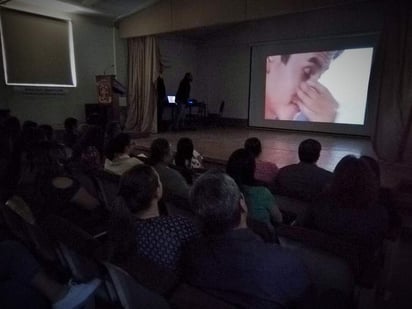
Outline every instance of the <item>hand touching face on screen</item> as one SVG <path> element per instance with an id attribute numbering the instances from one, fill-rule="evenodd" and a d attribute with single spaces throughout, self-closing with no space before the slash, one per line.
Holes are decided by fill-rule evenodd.
<path id="1" fill-rule="evenodd" d="M 334 122 L 337 112 L 338 104 L 328 89 L 316 80 L 311 80 L 311 79 L 306 82 L 302 82 L 298 88 L 296 93 L 297 95 L 293 101 L 296 103 L 300 110 L 306 117 L 309 121 L 322 122 Z"/>
<path id="2" fill-rule="evenodd" d="M 336 57 L 337 52 L 327 52 L 313 52 L 279 56 L 267 56 L 266 69 L 265 113 L 265 119 L 292 120 L 301 112 L 308 121 L 334 122 L 338 105 L 329 91 L 317 81 L 328 68 L 332 58 Z"/>

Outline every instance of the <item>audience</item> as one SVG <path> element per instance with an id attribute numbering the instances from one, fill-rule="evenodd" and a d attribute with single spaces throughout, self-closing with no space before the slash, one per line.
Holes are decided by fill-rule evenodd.
<path id="1" fill-rule="evenodd" d="M 383 206 L 379 204 L 379 184 L 377 179 L 372 170 L 364 160 L 349 155 L 342 158 L 335 168 L 331 184 L 318 201 L 313 206 L 306 222 L 305 226 L 315 229 L 349 242 L 362 248 L 369 254 L 373 254 L 376 249 L 381 245 L 387 228 L 387 214 Z"/>
<path id="2" fill-rule="evenodd" d="M 177 171 L 169 167 L 173 160 L 173 156 L 169 142 L 163 138 L 156 138 L 152 143 L 150 149 L 150 153 L 149 160 L 151 164 L 155 169 L 159 175 L 161 181 L 163 185 L 164 191 L 164 197 L 166 200 L 174 196 L 187 200 L 188 198 L 189 187 L 183 176 Z"/>
<path id="3" fill-rule="evenodd" d="M 113 254 L 113 259 L 121 264 L 123 260 L 135 253 L 151 261 L 161 269 L 172 272 L 179 272 L 181 265 L 181 257 L 182 250 L 186 243 L 198 235 L 197 229 L 191 221 L 185 218 L 177 216 L 159 216 L 158 202 L 162 197 L 162 184 L 157 173 L 151 166 L 145 165 L 137 165 L 122 176 L 120 183 L 118 196 L 114 202 L 113 208 L 114 212 L 113 217 L 113 224 L 111 230 L 111 238 L 114 245 Z"/>
<path id="4" fill-rule="evenodd" d="M 73 147 L 72 160 L 82 167 L 86 171 L 92 171 L 98 169 L 100 169 L 103 165 L 104 133 L 100 126 L 87 126 L 82 133 Z"/>
<path id="5" fill-rule="evenodd" d="M 93 227 L 93 222 L 101 220 L 100 213 L 96 212 L 99 206 L 99 201 L 88 193 L 79 183 L 76 179 L 72 178 L 66 173 L 61 161 L 60 154 L 60 149 L 55 147 L 54 143 L 44 142 L 40 142 L 33 147 L 29 157 L 27 158 L 26 163 L 22 168 L 22 172 L 16 194 L 22 197 L 29 205 L 35 217 L 40 221 L 51 214 L 60 215 L 84 228 L 91 226 Z"/>
<path id="6" fill-rule="evenodd" d="M 258 185 L 254 177 L 255 171 L 255 160 L 251 153 L 244 149 L 238 149 L 230 155 L 227 165 L 226 170 L 229 176 L 230 176 L 235 180 L 244 196 L 248 207 L 248 213 L 251 218 L 268 224 L 272 223 L 276 225 L 282 222 L 282 215 L 271 192 L 266 187 Z"/>
<path id="7" fill-rule="evenodd" d="M 246 204 L 235 181 L 226 174 L 219 172 L 210 171 L 201 176 L 194 184 L 190 193 L 190 200 L 201 224 L 204 237 L 200 240 L 192 242 L 188 248 L 186 253 L 184 279 L 190 284 L 202 290 L 208 294 L 241 308 L 291 308 L 310 307 L 310 287 L 311 283 L 304 265 L 297 256 L 275 244 L 264 243 L 261 239 L 248 229 L 246 224 L 247 210 Z"/>
<path id="8" fill-rule="evenodd" d="M 136 165 L 144 163 L 138 159 L 133 157 L 130 157 L 129 152 L 130 154 L 131 139 L 130 135 L 125 133 L 118 133 L 113 139 L 108 142 L 106 149 L 106 158 L 104 166 L 104 169 L 108 171 L 117 175 L 121 175 Z"/>
<path id="9" fill-rule="evenodd" d="M 0 198 L 2 203 L 13 195 L 21 196 L 28 206 L 18 214 L 32 216 L 39 228 L 52 235 L 54 230 L 46 228 L 51 218 L 59 217 L 88 232 L 103 224 L 107 235 L 108 260 L 126 270 L 141 284 L 147 288 L 168 297 L 181 280 L 211 296 L 239 308 L 315 308 L 315 292 L 306 268 L 298 256 L 277 244 L 276 227 L 282 220 L 282 214 L 276 204 L 276 198 L 263 184 L 270 185 L 275 193 L 311 202 L 306 216 L 301 224 L 307 228 L 323 232 L 360 249 L 362 263 L 367 263 L 380 247 L 387 231 L 388 219 L 391 227 L 399 227 L 400 219 L 393 207 L 389 191 L 380 187 L 380 172 L 378 162 L 370 157 L 345 156 L 336 166 L 333 174 L 317 166 L 321 150 L 320 142 L 312 139 L 303 140 L 299 146 L 299 163 L 278 169 L 275 163 L 261 161 L 262 145 L 258 138 L 250 138 L 245 141 L 244 148 L 234 151 L 228 159 L 225 173 L 215 170 L 206 172 L 194 182 L 194 169 L 202 167 L 190 138 L 182 138 L 178 141 L 174 164 L 170 143 L 164 138 L 155 138 L 150 147 L 149 166 L 129 155 L 131 136 L 121 132 L 118 122 L 109 124 L 106 133 L 98 126 L 87 126 L 79 136 L 76 118 L 65 119 L 64 144 L 74 150 L 69 164 L 54 136 L 53 128 L 46 124 L 39 126 L 31 121 L 25 121 L 21 130 L 18 118 L 8 117 L 0 128 Z M 77 285 L 60 284 L 45 272 L 38 260 L 20 243 L 13 241 L 0 241 L 0 307 L 15 309 L 24 307 L 37 308 L 80 308 L 101 284 L 99 279 Z M 98 190 L 102 190 L 93 180 L 97 172 L 103 169 L 121 177 L 117 193 L 108 213 L 100 207 Z M 190 203 L 190 210 L 194 212 L 194 220 L 178 216 L 160 215 L 159 207 L 170 201 Z M 330 293 L 316 305 L 320 308 L 337 307 L 340 295 Z M 81 179 L 79 169 L 86 175 L 95 191 L 91 192 Z M 105 224 L 110 215 L 110 226 Z M 0 215 L 0 231 L 3 222 Z M 113 184 L 117 191 L 117 180 Z M 59 231 L 67 232 L 62 226 Z"/>
<path id="10" fill-rule="evenodd" d="M 314 201 L 321 193 L 327 184 L 331 181 L 332 173 L 316 165 L 320 155 L 321 149 L 321 145 L 318 141 L 311 139 L 307 139 L 300 143 L 298 152 L 300 161 L 299 163 L 286 166 L 280 169 L 275 177 L 272 189 L 274 193 L 291 197 L 306 201 Z"/>
<path id="11" fill-rule="evenodd" d="M 0 244 L 0 307 L 9 309 L 32 308 L 47 308 L 47 301 L 51 304 L 51 309 L 72 309 L 79 308 L 86 303 L 88 299 L 100 285 L 100 279 L 95 279 L 89 282 L 75 285 L 63 285 L 49 277 L 41 268 L 38 262 L 26 248 L 17 242 L 11 241 L 2 241 Z"/>
<path id="12" fill-rule="evenodd" d="M 277 173 L 279 169 L 278 169 L 277 165 L 271 162 L 265 161 L 260 160 L 259 158 L 262 152 L 262 146 L 260 141 L 257 137 L 248 138 L 245 142 L 244 148 L 248 151 L 254 156 L 256 165 L 255 175 L 254 176 L 256 180 L 260 181 L 265 184 L 270 184 L 273 180 Z"/>

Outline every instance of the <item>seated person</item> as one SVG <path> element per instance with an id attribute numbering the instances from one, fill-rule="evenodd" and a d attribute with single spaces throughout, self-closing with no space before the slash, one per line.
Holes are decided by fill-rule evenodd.
<path id="1" fill-rule="evenodd" d="M 76 144 L 78 137 L 78 120 L 75 118 L 69 117 L 64 121 L 64 125 L 65 129 L 63 136 L 63 143 L 66 147 L 71 148 Z"/>
<path id="2" fill-rule="evenodd" d="M 203 230 L 203 238 L 190 243 L 185 254 L 185 261 L 184 278 L 187 283 L 211 295 L 240 308 L 299 308 L 303 305 L 310 308 L 309 294 L 311 283 L 306 268 L 302 262 L 294 253 L 282 248 L 278 245 L 265 243 L 256 235 L 248 229 L 246 224 L 247 208 L 244 200 L 235 181 L 226 174 L 215 171 L 209 171 L 198 178 L 190 192 L 190 199 Z"/>
<path id="3" fill-rule="evenodd" d="M 117 175 L 121 175 L 133 167 L 139 164 L 142 164 L 143 162 L 136 158 L 129 156 L 130 150 L 131 139 L 129 134 L 125 133 L 120 133 L 109 142 L 106 148 L 106 158 L 104 166 L 105 170 L 106 170 Z"/>
<path id="4" fill-rule="evenodd" d="M 44 142 L 40 142 L 32 147 L 32 151 L 28 154 L 26 163 L 22 168 L 22 173 L 15 194 L 21 196 L 28 204 L 35 218 L 40 221 L 49 215 L 53 214 L 61 216 L 87 230 L 92 227 L 97 223 L 102 221 L 105 214 L 101 211 L 99 201 L 86 190 L 78 181 L 67 174 L 60 160 L 59 156 L 60 152 L 55 149 L 54 143 Z"/>
<path id="5" fill-rule="evenodd" d="M 260 140 L 255 137 L 251 137 L 253 138 L 249 138 L 245 141 L 244 148 L 250 152 L 254 156 L 256 164 L 255 179 L 262 182 L 262 183 L 269 184 L 273 181 L 279 169 L 278 169 L 277 165 L 271 162 L 267 161 L 263 161 L 259 159 L 262 152 L 262 148 Z"/>
<path id="6" fill-rule="evenodd" d="M 381 184 L 380 169 L 379 164 L 377 160 L 369 156 L 363 155 L 360 159 L 365 161 L 369 165 L 377 179 L 379 183 L 379 204 L 385 207 L 387 211 L 388 215 L 388 233 L 390 233 L 387 237 L 394 237 L 397 232 L 402 224 L 402 219 L 399 213 L 396 208 L 395 201 L 393 194 L 390 188 L 384 187 Z"/>
<path id="7" fill-rule="evenodd" d="M 188 199 L 189 188 L 188 184 L 182 175 L 177 171 L 169 167 L 173 160 L 173 157 L 171 149 L 170 144 L 166 139 L 162 138 L 156 138 L 152 143 L 150 149 L 149 162 L 155 169 L 159 175 L 161 181 L 164 189 L 164 199 L 167 199 L 171 196 L 176 196 L 183 199 Z"/>
<path id="8" fill-rule="evenodd" d="M 149 165 L 137 165 L 122 176 L 120 183 L 118 195 L 114 202 L 113 209 L 113 223 L 108 237 L 113 245 L 112 260 L 116 263 L 121 265 L 131 256 L 136 254 L 149 260 L 160 269 L 174 273 L 179 273 L 180 267 L 182 250 L 186 243 L 197 236 L 198 232 L 194 224 L 187 218 L 176 216 L 159 216 L 158 202 L 162 197 L 162 184 L 156 171 Z"/>
<path id="9" fill-rule="evenodd" d="M 318 230 L 346 241 L 364 249 L 364 253 L 369 257 L 381 245 L 387 228 L 387 213 L 383 206 L 379 204 L 379 186 L 376 177 L 370 168 L 364 160 L 348 155 L 343 158 L 337 165 L 334 171 L 332 181 L 330 185 L 319 200 L 314 204 L 304 225 L 307 227 Z"/>
<path id="10" fill-rule="evenodd" d="M 248 215 L 253 219 L 269 224 L 273 223 L 275 225 L 282 222 L 282 215 L 271 192 L 266 187 L 258 185 L 254 177 L 255 171 L 255 159 L 246 149 L 238 149 L 231 155 L 227 163 L 226 170 L 229 176 L 230 176 L 235 180 L 244 196 L 248 207 Z"/>
<path id="11" fill-rule="evenodd" d="M 18 242 L 10 241 L 2 241 L 0 244 L 0 307 L 10 309 L 33 308 L 72 309 L 82 307 L 93 294 L 100 284 L 100 279 L 95 279 L 87 283 L 72 285 L 67 285 L 61 284 L 49 277 L 41 268 L 38 262 L 27 249 Z"/>
<path id="12" fill-rule="evenodd" d="M 174 161 L 176 171 L 177 170 L 180 172 L 190 186 L 193 182 L 193 179 L 195 175 L 194 169 L 198 169 L 202 168 L 202 159 L 201 155 L 194 150 L 193 141 L 189 138 L 180 138 L 177 144 L 177 149 Z"/>
<path id="13" fill-rule="evenodd" d="M 312 139 L 308 139 L 301 142 L 299 146 L 299 163 L 286 166 L 280 169 L 277 174 L 272 185 L 272 190 L 274 193 L 287 196 L 305 201 L 311 201 L 317 198 L 324 189 L 327 184 L 331 181 L 332 173 L 316 165 L 320 155 L 321 145 L 318 141 Z"/>

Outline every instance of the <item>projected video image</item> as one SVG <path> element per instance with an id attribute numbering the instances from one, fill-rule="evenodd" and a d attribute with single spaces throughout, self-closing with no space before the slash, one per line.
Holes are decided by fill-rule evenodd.
<path id="1" fill-rule="evenodd" d="M 266 58 L 266 74 L 264 120 L 289 120 L 336 123 L 355 124 L 363 125 L 364 123 L 369 79 L 373 52 L 373 48 L 360 48 L 353 49 L 299 53 L 284 55 L 271 55 Z"/>

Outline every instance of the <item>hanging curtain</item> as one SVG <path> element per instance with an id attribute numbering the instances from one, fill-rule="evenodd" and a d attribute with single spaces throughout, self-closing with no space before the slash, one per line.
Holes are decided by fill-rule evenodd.
<path id="1" fill-rule="evenodd" d="M 128 96 L 127 100 L 128 106 L 128 110 L 126 124 L 126 129 L 141 133 L 155 133 L 157 128 L 156 105 L 156 96 L 155 83 L 158 76 L 159 68 L 159 52 L 156 38 L 151 36 L 146 37 L 128 39 Z"/>
<path id="2" fill-rule="evenodd" d="M 391 162 L 397 162 L 412 161 L 412 66 L 412 17 L 411 1 L 397 0 L 386 1 L 385 10 L 385 18 L 383 30 L 380 43 L 377 53 L 377 60 L 380 84 L 378 94 L 378 108 L 377 121 L 372 143 L 379 158 Z"/>

